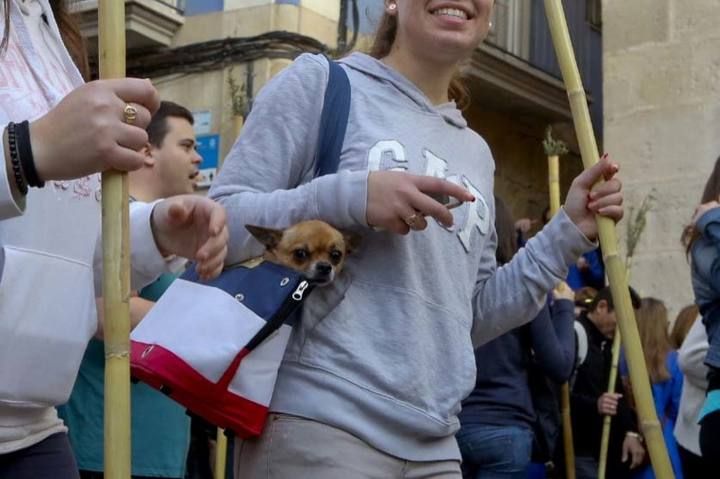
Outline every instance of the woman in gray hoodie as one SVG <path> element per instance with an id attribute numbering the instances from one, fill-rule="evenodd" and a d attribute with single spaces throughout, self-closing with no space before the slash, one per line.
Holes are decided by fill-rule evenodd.
<path id="1" fill-rule="evenodd" d="M 283 228 L 311 217 L 365 234 L 362 249 L 347 259 L 344 273 L 329 286 L 315 291 L 305 304 L 302 320 L 290 341 L 277 381 L 268 424 L 261 438 L 237 443 L 236 473 L 243 478 L 268 477 L 356 478 L 369 477 L 460 477 L 460 455 L 455 438 L 461 401 L 472 389 L 476 375 L 473 348 L 535 317 L 548 291 L 567 275 L 567 265 L 596 246 L 596 212 L 616 220 L 622 216 L 620 184 L 614 177 L 618 167 L 606 159 L 574 180 L 564 209 L 503 268 L 496 269 L 493 192 L 494 163 L 487 143 L 469 128 L 456 103 L 463 99 L 455 77 L 459 62 L 468 57 L 487 35 L 493 0 L 388 0 L 371 56 L 356 52 L 340 62 L 353 88 L 349 120 L 337 174 L 312 178 L 323 93 L 328 77 L 328 61 L 322 56 L 303 55 L 264 88 L 209 195 L 226 206 L 231 237 L 228 262 L 233 263 L 259 254 L 263 248 L 245 232 L 244 223 Z M 457 197 L 464 205 L 450 211 L 433 198 L 445 195 Z M 591 193 L 592 185 L 603 176 L 608 180 Z"/>

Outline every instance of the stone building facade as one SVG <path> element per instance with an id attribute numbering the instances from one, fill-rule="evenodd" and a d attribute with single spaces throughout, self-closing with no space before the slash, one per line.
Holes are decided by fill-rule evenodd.
<path id="1" fill-rule="evenodd" d="M 717 27 L 720 22 L 720 3 L 716 0 L 632 0 L 603 0 L 604 47 L 605 147 L 622 165 L 628 208 L 637 208 L 645 196 L 653 192 L 657 199 L 648 217 L 647 226 L 634 257 L 631 283 L 642 293 L 665 300 L 673 313 L 693 301 L 688 263 L 679 240 L 683 226 L 687 224 L 700 198 L 704 184 L 720 151 L 720 32 Z M 625 237 L 625 224 L 619 229 Z"/>

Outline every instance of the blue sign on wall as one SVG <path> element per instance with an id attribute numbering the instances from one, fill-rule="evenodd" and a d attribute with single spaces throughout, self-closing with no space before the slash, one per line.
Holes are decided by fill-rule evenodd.
<path id="1" fill-rule="evenodd" d="M 210 135 L 198 135 L 196 139 L 197 143 L 197 152 L 203 159 L 200 168 L 200 177 L 198 180 L 198 187 L 209 187 L 216 175 L 219 160 L 220 138 L 220 134 L 212 134 Z"/>

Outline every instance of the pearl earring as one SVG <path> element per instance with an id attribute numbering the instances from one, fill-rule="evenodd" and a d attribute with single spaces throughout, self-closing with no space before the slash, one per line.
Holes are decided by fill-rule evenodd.
<path id="1" fill-rule="evenodd" d="M 395 3 L 393 3 L 388 6 L 388 8 L 391 12 L 392 11 L 396 10 L 397 6 Z"/>
<path id="2" fill-rule="evenodd" d="M 489 23 L 489 30 L 491 30 L 493 26 L 493 22 L 491 20 Z"/>

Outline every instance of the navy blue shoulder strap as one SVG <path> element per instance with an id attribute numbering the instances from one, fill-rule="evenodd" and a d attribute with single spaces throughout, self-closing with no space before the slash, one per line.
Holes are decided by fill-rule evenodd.
<path id="1" fill-rule="evenodd" d="M 328 59 L 329 67 L 329 76 L 326 88 L 318 138 L 316 158 L 315 177 L 337 172 L 348 121 L 351 96 L 351 87 L 346 73 L 342 67 L 335 61 Z"/>

